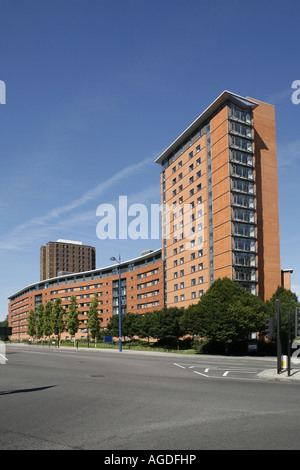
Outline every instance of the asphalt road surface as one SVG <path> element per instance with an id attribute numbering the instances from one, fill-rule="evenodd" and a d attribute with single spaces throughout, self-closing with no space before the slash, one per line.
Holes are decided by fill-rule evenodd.
<path id="1" fill-rule="evenodd" d="M 257 373 L 268 368 L 276 368 L 276 359 L 268 360 L 251 358 L 221 357 L 175 354 L 141 353 L 129 351 L 108 351 L 89 349 L 69 349 L 15 345 L 11 344 L 6 347 L 7 364 L 0 366 L 0 449 L 5 450 L 12 449 L 55 450 L 175 450 L 300 449 L 300 383 L 281 382 L 261 379 Z"/>

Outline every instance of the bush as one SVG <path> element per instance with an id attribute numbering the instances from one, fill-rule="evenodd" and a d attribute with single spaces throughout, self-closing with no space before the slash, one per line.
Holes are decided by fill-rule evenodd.
<path id="1" fill-rule="evenodd" d="M 213 354 L 218 355 L 245 356 L 247 355 L 252 356 L 276 356 L 277 352 L 276 345 L 275 343 L 267 343 L 264 341 L 257 341 L 258 349 L 257 351 L 248 351 L 248 343 L 251 342 L 246 340 L 236 341 L 227 344 L 223 342 L 215 341 L 208 341 L 202 338 L 196 337 L 194 340 L 193 347 L 197 354 Z"/>

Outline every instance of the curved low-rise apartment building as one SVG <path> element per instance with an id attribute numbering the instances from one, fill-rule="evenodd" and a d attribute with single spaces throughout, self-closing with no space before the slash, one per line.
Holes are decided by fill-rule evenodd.
<path id="1" fill-rule="evenodd" d="M 87 325 L 89 305 L 95 293 L 98 293 L 99 311 L 103 320 L 101 327 L 105 328 L 113 314 L 119 314 L 119 265 L 115 263 L 109 266 L 89 271 L 64 275 L 38 282 L 30 285 L 17 292 L 9 297 L 9 307 L 8 320 L 12 330 L 11 340 L 24 340 L 28 338 L 27 327 L 29 313 L 32 308 L 35 312 L 40 303 L 46 304 L 50 299 L 53 303 L 57 297 L 61 298 L 63 307 L 67 310 L 71 300 L 71 296 L 76 296 L 81 324 L 77 334 L 75 335 L 76 339 L 86 338 L 87 334 Z M 127 261 L 121 262 L 121 300 L 122 312 L 144 313 L 162 308 L 164 304 L 163 264 L 161 254 L 161 249 L 144 252 L 140 257 Z M 71 339 L 71 335 L 66 331 L 61 335 L 62 339 Z"/>

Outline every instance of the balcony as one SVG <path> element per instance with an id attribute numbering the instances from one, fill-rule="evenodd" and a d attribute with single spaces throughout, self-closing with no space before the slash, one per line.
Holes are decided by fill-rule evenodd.
<path id="1" fill-rule="evenodd" d="M 235 271 L 235 279 L 236 281 L 247 282 L 257 282 L 257 274 L 255 269 L 245 269 L 241 270 L 237 269 Z"/>
<path id="2" fill-rule="evenodd" d="M 233 251 L 238 252 L 256 253 L 257 249 L 255 239 L 239 238 L 234 238 L 233 241 Z"/>
<path id="3" fill-rule="evenodd" d="M 233 194 L 231 205 L 234 206 L 242 208 L 251 209 L 256 209 L 256 205 L 254 197 L 240 194 Z"/>
<path id="4" fill-rule="evenodd" d="M 231 149 L 235 149 L 240 150 L 244 152 L 248 152 L 252 154 L 254 153 L 253 144 L 254 143 L 250 140 L 247 140 L 239 136 L 231 135 L 230 141 L 229 145 Z"/>
<path id="5" fill-rule="evenodd" d="M 256 216 L 255 212 L 251 210 L 245 209 L 234 208 L 232 211 L 232 221 L 244 223 L 249 223 L 254 225 L 257 223 Z"/>
<path id="6" fill-rule="evenodd" d="M 234 223 L 233 226 L 233 235 L 238 237 L 255 238 L 256 238 L 256 234 L 255 227 L 256 226 L 252 225 Z"/>
<path id="7" fill-rule="evenodd" d="M 243 253 L 235 253 L 233 263 L 233 265 L 239 267 L 244 268 L 242 267 L 248 268 L 252 268 L 256 269 L 257 267 L 256 258 L 255 254 Z"/>
<path id="8" fill-rule="evenodd" d="M 253 156 L 247 153 L 244 153 L 240 151 L 234 150 L 233 151 L 232 149 L 230 158 L 233 163 L 238 163 L 238 164 L 253 168 L 255 165 L 254 161 Z"/>

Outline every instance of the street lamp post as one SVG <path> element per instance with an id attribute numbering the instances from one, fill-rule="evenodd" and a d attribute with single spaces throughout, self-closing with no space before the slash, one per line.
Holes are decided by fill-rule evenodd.
<path id="1" fill-rule="evenodd" d="M 115 257 L 111 257 L 110 259 L 111 261 L 115 261 L 118 263 L 119 277 L 119 351 L 122 352 L 122 330 L 121 311 L 121 266 L 120 268 L 121 260 L 120 256 L 119 254 L 119 259 L 118 261 Z"/>

